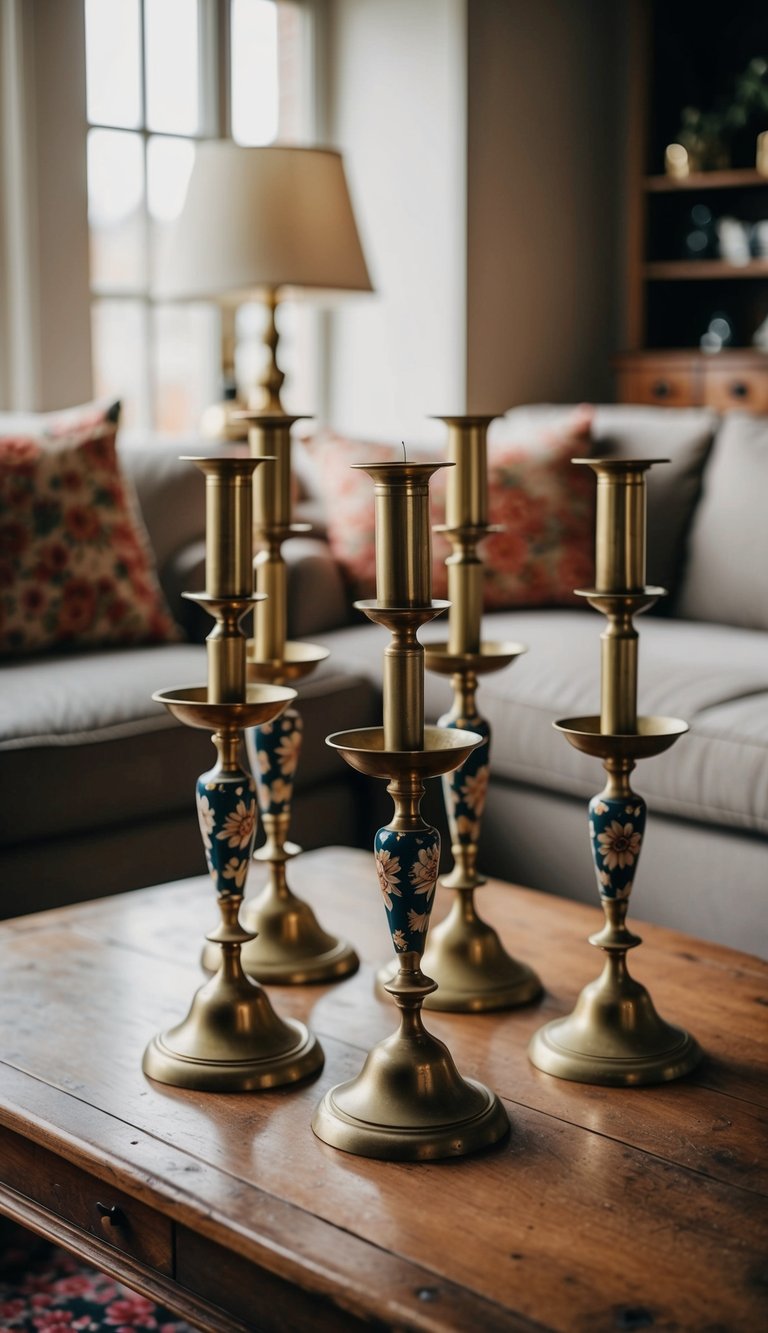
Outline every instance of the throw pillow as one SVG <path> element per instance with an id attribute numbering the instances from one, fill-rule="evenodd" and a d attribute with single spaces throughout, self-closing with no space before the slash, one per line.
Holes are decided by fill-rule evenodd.
<path id="1" fill-rule="evenodd" d="M 570 463 L 572 456 L 591 452 L 592 409 L 584 406 L 572 410 L 556 425 L 534 432 L 525 444 L 506 438 L 501 421 L 489 434 L 488 468 L 489 522 L 504 524 L 505 531 L 487 539 L 481 551 L 486 565 L 485 604 L 488 609 L 554 604 L 581 604 L 572 589 L 592 583 L 594 563 L 594 479 Z M 372 483 L 366 475 L 351 468 L 352 463 L 388 461 L 402 457 L 401 446 L 350 440 L 326 429 L 302 442 L 315 465 L 314 482 L 325 503 L 328 542 L 357 599 L 372 597 L 375 591 L 375 527 Z M 433 597 L 446 597 L 447 577 L 444 562 L 451 549 L 446 539 L 437 534 L 433 538 Z M 433 523 L 443 523 L 447 471 L 436 472 L 430 484 Z M 408 448 L 408 457 L 420 462 L 441 458 L 446 452 L 437 445 L 429 450 Z"/>
<path id="2" fill-rule="evenodd" d="M 765 417 L 732 412 L 725 415 L 704 474 L 703 494 L 694 516 L 689 545 L 689 555 L 675 612 L 684 619 L 700 620 L 764 631 L 768 629 L 768 528 L 765 517 L 765 498 L 768 493 L 768 423 Z"/>
<path id="3" fill-rule="evenodd" d="M 166 606 L 157 579 L 148 539 L 136 504 L 119 469 L 116 451 L 116 423 L 103 417 L 93 424 L 64 435 L 0 437 L 0 653 L 17 654 L 64 646 L 76 647 L 179 639 L 179 633 Z"/>

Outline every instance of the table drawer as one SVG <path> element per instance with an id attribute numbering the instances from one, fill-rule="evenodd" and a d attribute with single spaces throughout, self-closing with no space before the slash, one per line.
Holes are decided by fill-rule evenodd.
<path id="1" fill-rule="evenodd" d="M 34 1201 L 50 1212 L 132 1256 L 161 1273 L 171 1276 L 173 1265 L 172 1224 L 170 1220 L 112 1185 L 58 1157 L 9 1130 L 0 1127 L 0 1180 L 18 1193 Z"/>
<path id="2" fill-rule="evenodd" d="M 737 409 L 759 412 L 768 412 L 768 367 L 758 367 L 751 365 L 741 367 L 718 364 L 704 366 L 704 401 L 707 406 L 721 412 Z"/>
<path id="3" fill-rule="evenodd" d="M 694 366 L 646 365 L 620 368 L 617 374 L 617 395 L 620 402 L 646 405 L 675 406 L 679 407 L 695 405 L 697 401 L 697 385 L 698 377 Z"/>

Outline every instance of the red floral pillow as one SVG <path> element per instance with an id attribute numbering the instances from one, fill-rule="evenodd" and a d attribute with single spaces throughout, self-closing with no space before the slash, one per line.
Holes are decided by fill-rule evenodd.
<path id="1" fill-rule="evenodd" d="M 40 437 L 0 436 L 0 654 L 22 654 L 60 646 L 86 646 L 176 640 L 181 636 L 167 608 L 157 579 L 148 538 L 135 501 L 120 472 L 116 451 L 116 423 L 104 416 L 70 434 Z"/>
<path id="2" fill-rule="evenodd" d="M 589 471 L 572 466 L 571 457 L 590 454 L 593 409 L 584 405 L 563 416 L 562 421 L 534 432 L 526 441 L 504 441 L 504 421 L 497 422 L 488 440 L 489 523 L 504 525 L 504 531 L 486 539 L 480 549 L 486 568 L 484 601 L 487 609 L 579 603 L 572 590 L 592 583 L 594 560 L 594 479 Z M 387 461 L 402 457 L 401 447 L 351 440 L 324 430 L 303 442 L 315 466 L 315 483 L 325 502 L 328 541 L 357 598 L 373 597 L 375 589 L 375 549 L 373 484 L 366 475 L 351 468 L 352 463 Z M 446 597 L 447 581 L 444 559 L 451 550 L 446 540 L 438 535 L 433 537 L 433 596 Z M 445 471 L 434 474 L 430 486 L 433 523 L 444 522 Z M 445 456 L 438 445 L 428 453 L 408 448 L 408 457 L 421 461 Z"/>

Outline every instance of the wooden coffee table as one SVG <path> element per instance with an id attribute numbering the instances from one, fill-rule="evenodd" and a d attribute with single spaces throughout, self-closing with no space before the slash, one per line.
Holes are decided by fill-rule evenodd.
<path id="1" fill-rule="evenodd" d="M 599 923 L 600 911 L 496 882 L 479 893 L 480 908 L 516 954 L 534 964 L 547 987 L 543 1003 L 522 1011 L 483 1016 L 427 1015 L 428 1027 L 448 1042 L 462 1073 L 487 1081 L 505 1100 L 513 1126 L 508 1142 L 481 1156 L 435 1164 L 390 1164 L 343 1155 L 314 1139 L 310 1116 L 324 1089 L 358 1071 L 368 1047 L 395 1027 L 394 1009 L 373 996 L 374 965 L 388 956 L 388 937 L 370 855 L 336 848 L 303 856 L 291 868 L 296 890 L 314 904 L 325 925 L 353 939 L 366 962 L 358 975 L 334 986 L 270 990 L 279 1012 L 308 1019 L 324 1044 L 327 1065 L 317 1082 L 290 1090 L 241 1095 L 199 1094 L 153 1084 L 141 1075 L 141 1051 L 156 1029 L 182 1016 L 200 977 L 197 962 L 204 931 L 216 917 L 209 880 L 202 878 L 7 922 L 0 930 L 0 1209 L 210 1330 L 259 1329 L 278 1333 L 372 1327 L 406 1330 L 557 1330 L 596 1333 L 642 1329 L 758 1332 L 768 1319 L 768 965 L 755 958 L 649 926 L 631 964 L 664 1015 L 691 1027 L 708 1055 L 696 1073 L 675 1085 L 629 1090 L 570 1084 L 537 1072 L 526 1060 L 527 1039 L 541 1022 L 567 1010 L 600 961 L 584 938 Z"/>

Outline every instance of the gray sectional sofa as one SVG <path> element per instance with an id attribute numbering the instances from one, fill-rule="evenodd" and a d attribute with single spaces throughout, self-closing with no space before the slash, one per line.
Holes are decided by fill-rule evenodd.
<path id="1" fill-rule="evenodd" d="M 653 471 L 649 485 L 649 579 L 672 590 L 665 606 L 640 618 L 640 711 L 686 718 L 691 730 L 666 754 L 638 765 L 634 784 L 649 802 L 649 823 L 633 901 L 634 914 L 768 957 L 768 418 L 680 409 L 606 407 L 596 410 L 596 450 L 670 457 L 670 466 Z M 153 689 L 205 679 L 205 655 L 198 641 L 183 644 L 43 658 L 0 664 L 0 867 L 3 913 L 8 915 L 200 872 L 202 853 L 192 807 L 192 785 L 211 753 L 207 736 L 180 727 L 149 701 Z M 586 799 L 602 786 L 600 764 L 572 750 L 550 725 L 555 718 L 598 711 L 600 615 L 587 607 L 496 612 L 487 618 L 487 638 L 522 640 L 530 650 L 507 670 L 484 680 L 479 700 L 494 729 L 491 784 L 480 858 L 485 872 L 586 901 L 597 901 L 586 830 Z M 366 846 L 389 803 L 380 784 L 368 784 L 323 745 L 328 732 L 380 722 L 381 657 L 387 636 L 353 612 L 343 576 L 322 536 L 322 514 L 309 460 L 302 458 L 303 507 L 317 519 L 317 535 L 288 543 L 292 634 L 326 643 L 332 656 L 301 689 L 306 738 L 296 799 L 295 834 L 308 847 L 337 841 Z M 178 452 L 197 451 L 193 443 L 151 442 L 121 446 L 124 468 L 134 479 L 168 599 L 192 637 L 201 638 L 201 624 L 180 597 L 181 589 L 201 586 L 203 496 L 197 471 L 175 461 Z M 514 410 L 504 423 L 522 438 L 563 409 Z M 426 677 L 427 712 L 435 718 L 450 701 L 445 679 Z M 426 808 L 440 819 L 439 784 L 432 784 Z M 441 637 L 438 622 L 421 637 Z"/>

